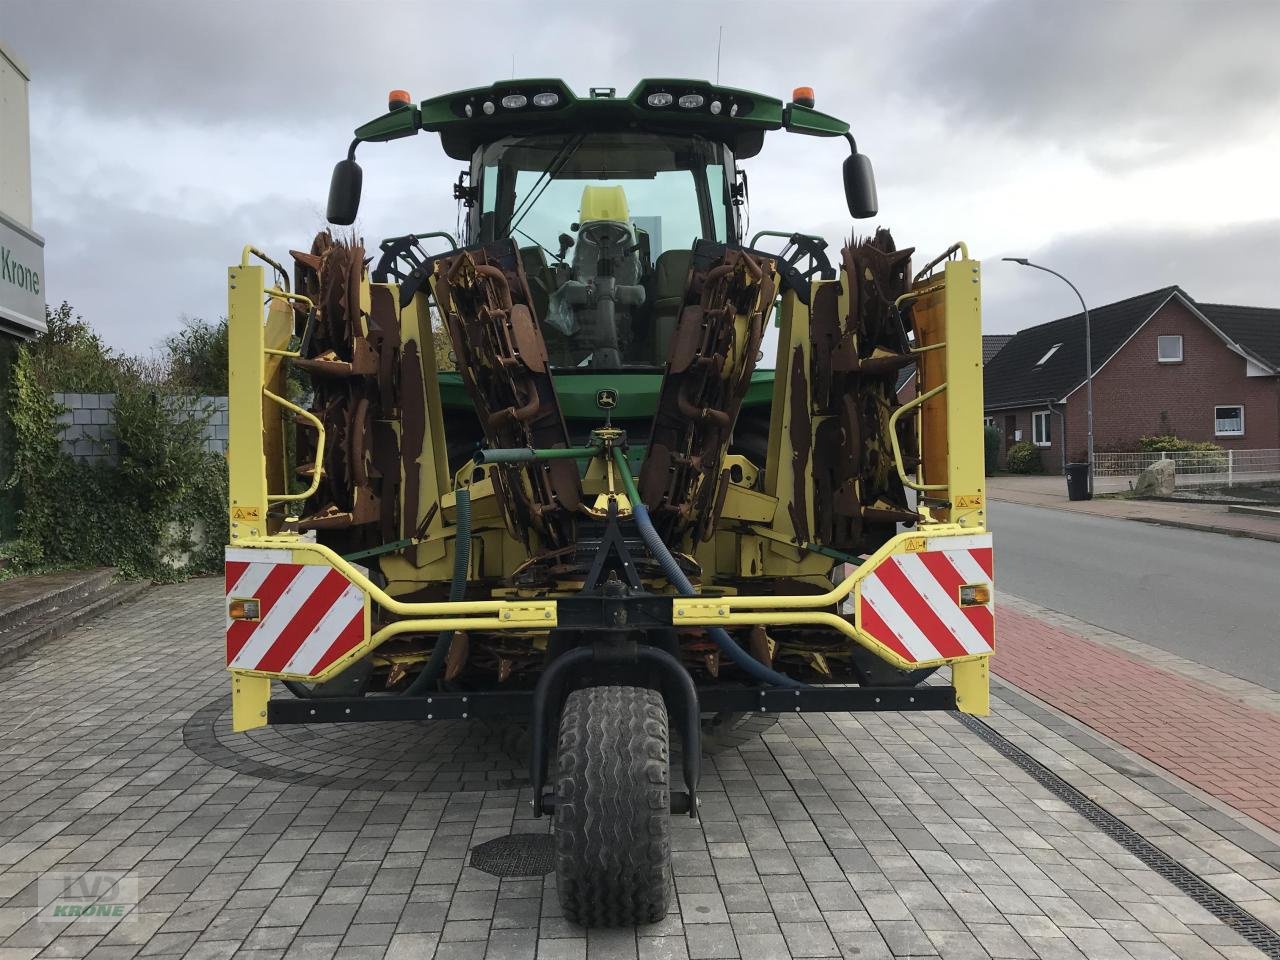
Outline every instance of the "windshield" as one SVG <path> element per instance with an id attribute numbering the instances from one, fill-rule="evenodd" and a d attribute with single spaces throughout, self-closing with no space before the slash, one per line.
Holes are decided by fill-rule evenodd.
<path id="1" fill-rule="evenodd" d="M 730 193 L 732 157 L 724 146 L 695 136 L 622 131 L 509 137 L 478 150 L 475 174 L 480 180 L 479 207 L 472 215 L 472 237 L 484 243 L 511 237 L 519 247 L 553 366 L 561 368 L 661 367 L 684 292 L 692 248 L 697 240 L 735 241 Z"/>
<path id="2" fill-rule="evenodd" d="M 482 187 L 479 225 L 483 241 L 512 236 L 521 244 L 536 243 L 549 252 L 558 251 L 558 237 L 578 222 L 584 185 L 623 187 L 634 225 L 649 234 L 651 254 L 656 257 L 666 249 L 690 249 L 695 239 L 727 240 L 728 204 L 725 171 L 726 148 L 697 136 L 667 136 L 648 133 L 618 132 L 505 138 L 480 151 Z"/>

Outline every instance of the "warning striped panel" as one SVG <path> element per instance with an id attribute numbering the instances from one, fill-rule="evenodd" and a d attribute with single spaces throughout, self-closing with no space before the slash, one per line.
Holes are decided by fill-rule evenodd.
<path id="1" fill-rule="evenodd" d="M 226 574 L 227 626 L 227 667 L 300 676 L 314 676 L 364 641 L 366 629 L 365 594 L 336 570 L 328 566 L 295 564 L 287 551 L 227 550 Z M 229 610 L 231 600 L 257 600 L 259 605 L 258 621 L 232 620 Z"/>
<path id="2" fill-rule="evenodd" d="M 988 534 L 952 538 L 930 537 L 927 551 L 892 555 L 860 582 L 858 620 L 861 630 L 910 662 L 919 663 L 990 653 L 995 643 L 992 537 Z M 960 587 L 981 584 L 991 591 L 990 604 L 961 606 Z"/>

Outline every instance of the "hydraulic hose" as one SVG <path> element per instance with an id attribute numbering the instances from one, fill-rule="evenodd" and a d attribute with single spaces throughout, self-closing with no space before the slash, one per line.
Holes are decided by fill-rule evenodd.
<path id="1" fill-rule="evenodd" d="M 681 596 L 692 597 L 698 594 L 654 526 L 645 505 L 641 501 L 624 454 L 619 448 L 613 447 L 613 453 L 628 497 L 631 501 L 632 514 L 646 547 L 662 569 L 664 574 Z M 763 683 L 790 688 L 803 688 L 807 685 L 765 666 L 739 645 L 722 627 L 708 627 L 709 636 L 725 655 L 750 676 Z"/>
<path id="2" fill-rule="evenodd" d="M 450 603 L 464 600 L 470 562 L 471 540 L 471 518 L 469 492 L 468 488 L 462 487 L 456 491 L 456 521 L 454 537 L 454 565 L 449 596 Z M 441 673 L 452 641 L 453 630 L 441 630 L 424 669 L 401 694 L 407 696 L 419 695 L 430 689 Z"/>

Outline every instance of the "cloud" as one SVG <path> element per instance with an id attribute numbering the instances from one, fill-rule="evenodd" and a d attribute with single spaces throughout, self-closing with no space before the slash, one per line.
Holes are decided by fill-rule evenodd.
<path id="1" fill-rule="evenodd" d="M 1016 254 L 1058 271 L 1076 283 L 1090 308 L 1169 285 L 1178 285 L 1196 301 L 1280 307 L 1280 295 L 1273 272 L 1256 268 L 1260 264 L 1280 262 L 1280 218 L 1203 230 L 1110 230 L 1060 237 L 1036 249 L 1022 250 Z M 1079 302 L 1069 288 L 1054 277 L 1013 264 L 1001 262 L 998 255 L 991 257 L 984 268 L 984 331 L 990 333 L 1005 333 L 1079 312 Z"/>
<path id="2" fill-rule="evenodd" d="M 1275 37 L 1280 34 L 1280 3 L 1264 2 L 1043 3 L 1020 0 L 954 6 L 952 15 L 935 21 L 920 45 L 901 61 L 913 84 L 952 116 L 955 125 L 987 127 L 1026 139 L 1085 149 L 1097 163 L 1118 169 L 1175 157 L 1187 151 L 1210 151 L 1272 123 L 1280 105 L 1280 59 L 1275 56 Z"/>
<path id="3" fill-rule="evenodd" d="M 180 317 L 198 315 L 210 319 L 226 315 L 226 267 L 239 258 L 240 247 L 229 248 L 227 236 L 262 237 L 261 242 L 283 256 L 290 246 L 307 246 L 306 224 L 318 229 L 322 224 L 308 205 L 273 196 L 267 202 L 229 208 L 221 222 L 209 223 L 187 218 L 181 212 L 139 211 L 113 200 L 98 205 L 92 220 L 76 216 L 47 218 L 42 225 L 46 240 L 46 268 L 54 301 L 68 300 L 111 344 L 142 354 L 178 326 Z"/>
<path id="4" fill-rule="evenodd" d="M 1214 249 L 1197 258 L 1197 239 L 1280 218 L 1280 186 L 1272 173 L 1280 133 L 1253 128 L 1276 112 L 1278 63 L 1265 47 L 1280 25 L 1280 4 L 814 3 L 792 7 L 775 3 L 654 2 L 629 9 L 624 22 L 599 3 L 445 5 L 299 0 L 260 2 L 3 0 L 5 41 L 30 65 L 35 228 L 46 235 L 50 297 L 69 300 L 117 346 L 143 351 L 187 314 L 215 317 L 225 309 L 224 270 L 250 240 L 278 255 L 307 244 L 321 222 L 329 172 L 357 125 L 381 112 L 386 90 L 405 86 L 419 99 L 507 77 L 519 76 L 561 76 L 578 92 L 605 83 L 626 92 L 642 76 L 714 76 L 722 25 L 721 82 L 784 97 L 797 83 L 815 86 L 819 107 L 849 120 L 879 174 L 882 222 L 925 259 L 963 236 L 978 257 L 997 251 L 1071 257 L 1072 267 L 1107 291 L 1129 282 L 1116 296 L 1177 281 L 1198 297 L 1198 277 L 1215 278 L 1220 299 L 1272 304 L 1278 296 L 1261 282 L 1275 261 L 1275 246 L 1263 241 L 1237 249 L 1231 264 Z M 752 228 L 820 233 L 833 245 L 874 225 L 849 221 L 839 192 L 843 141 L 774 135 L 750 168 Z M 361 222 L 370 249 L 383 237 L 455 227 L 450 188 L 461 165 L 444 157 L 435 137 L 361 147 L 365 192 Z M 1034 322 L 1043 316 L 1013 317 L 1019 303 L 1056 309 L 1055 295 L 1032 283 L 1006 298 L 999 267 L 988 272 L 989 319 L 1002 324 Z M 1177 251 L 1178 278 L 1152 250 Z M 1079 238 L 1108 253 L 1092 262 Z M 1134 236 L 1136 247 L 1109 242 Z"/>

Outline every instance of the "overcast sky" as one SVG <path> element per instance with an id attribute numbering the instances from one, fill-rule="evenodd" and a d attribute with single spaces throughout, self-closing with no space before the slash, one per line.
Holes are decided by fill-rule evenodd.
<path id="1" fill-rule="evenodd" d="M 708 3 L 434 3 L 188 0 L 0 0 L 0 36 L 30 68 L 35 228 L 45 236 L 49 300 L 68 300 L 117 347 L 147 351 L 185 315 L 215 318 L 225 313 L 225 271 L 247 241 L 279 254 L 307 246 L 322 221 L 328 176 L 356 125 L 383 112 L 387 89 L 406 87 L 416 99 L 512 76 L 555 76 L 583 94 L 593 84 L 628 90 L 643 76 L 715 77 L 717 31 L 724 26 L 720 81 L 785 98 L 799 83 L 815 87 L 818 107 L 848 120 L 878 174 L 882 223 L 924 260 L 960 238 L 984 261 L 985 330 L 1008 332 L 1077 310 L 1072 292 L 1052 277 L 998 261 L 1001 256 L 1026 255 L 1071 276 L 1093 306 L 1176 282 L 1198 300 L 1280 306 L 1280 122 L 1280 2 L 1054 2 Z M 844 142 L 777 135 L 748 166 L 752 190 L 751 228 L 821 233 L 832 241 L 873 226 L 847 219 L 839 184 Z M 436 137 L 362 147 L 366 192 L 359 226 L 370 248 L 385 236 L 455 227 L 450 188 L 460 165 L 444 157 Z"/>

